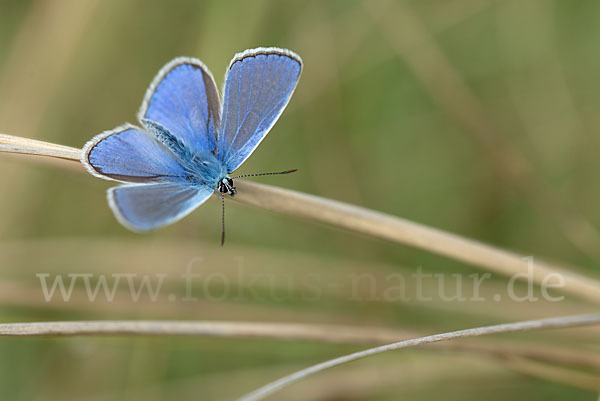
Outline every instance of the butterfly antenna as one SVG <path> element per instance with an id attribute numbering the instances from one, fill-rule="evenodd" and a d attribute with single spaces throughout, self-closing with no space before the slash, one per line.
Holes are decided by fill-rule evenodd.
<path id="1" fill-rule="evenodd" d="M 222 225 L 221 242 L 221 246 L 225 245 L 224 244 L 225 238 L 225 198 L 223 194 L 221 194 L 222 210 Z"/>
<path id="2" fill-rule="evenodd" d="M 297 171 L 297 169 L 290 169 L 292 170 L 288 170 L 280 172 L 272 172 L 264 173 L 252 174 L 248 174 L 232 177 L 230 178 L 235 179 L 249 177 L 263 176 L 268 175 L 274 175 L 287 174 L 292 173 Z"/>

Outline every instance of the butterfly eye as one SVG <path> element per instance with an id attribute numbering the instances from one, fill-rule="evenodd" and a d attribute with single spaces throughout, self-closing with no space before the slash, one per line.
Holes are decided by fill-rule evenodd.
<path id="1" fill-rule="evenodd" d="M 227 178 L 228 184 L 231 186 L 233 186 L 233 180 L 231 178 Z"/>

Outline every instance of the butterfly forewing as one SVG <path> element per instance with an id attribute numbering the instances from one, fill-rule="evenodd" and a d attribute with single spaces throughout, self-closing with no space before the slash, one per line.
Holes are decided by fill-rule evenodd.
<path id="1" fill-rule="evenodd" d="M 180 140 L 191 153 L 198 152 L 214 151 L 216 135 L 219 124 L 220 102 L 217 88 L 211 73 L 200 60 L 189 58 L 177 58 L 163 67 L 150 86 L 138 115 L 141 124 L 145 124 L 144 120 L 151 120 L 157 122 Z"/>
<path id="2" fill-rule="evenodd" d="M 275 48 L 259 48 L 236 55 L 232 61 L 226 74 L 223 97 L 222 119 L 217 141 L 217 155 L 229 172 L 233 171 L 248 158 L 275 123 L 289 101 L 298 81 L 302 67 L 302 62 L 299 56 L 289 51 Z"/>
<path id="3" fill-rule="evenodd" d="M 178 181 L 187 175 L 172 153 L 161 143 L 148 133 L 134 126 L 127 124 L 96 136 L 85 145 L 82 158 L 82 162 L 91 173 L 102 178 L 126 182 L 136 182 L 140 183 L 151 182 Z"/>

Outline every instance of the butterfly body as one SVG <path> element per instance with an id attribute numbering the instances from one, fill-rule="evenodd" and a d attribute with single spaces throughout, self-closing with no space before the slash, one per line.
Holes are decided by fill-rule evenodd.
<path id="1" fill-rule="evenodd" d="M 119 181 L 125 184 L 108 190 L 108 202 L 119 222 L 133 231 L 146 231 L 178 221 L 205 201 L 212 193 L 235 195 L 236 189 L 230 176 L 250 155 L 270 130 L 289 101 L 300 76 L 302 65 L 300 57 L 288 50 L 273 48 L 258 48 L 237 54 L 227 68 L 222 103 L 211 73 L 200 60 L 189 58 L 177 58 L 163 67 L 148 89 L 137 116 L 142 128 L 127 124 L 96 136 L 85 145 L 81 161 L 91 174 L 106 179 Z"/>
<path id="2" fill-rule="evenodd" d="M 184 180 L 192 184 L 204 185 L 208 185 L 216 188 L 217 183 L 228 173 L 222 163 L 216 158 L 212 152 L 199 150 L 193 150 L 184 143 L 180 141 L 172 134 L 168 130 L 154 122 L 144 119 L 143 124 L 146 129 L 154 134 L 158 140 L 164 144 L 173 154 L 185 172 Z"/>

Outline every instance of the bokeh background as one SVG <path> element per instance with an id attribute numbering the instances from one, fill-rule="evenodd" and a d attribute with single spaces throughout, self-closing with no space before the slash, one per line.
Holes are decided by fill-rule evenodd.
<path id="1" fill-rule="evenodd" d="M 284 46 L 302 55 L 305 65 L 299 86 L 282 118 L 239 173 L 300 169 L 298 173 L 259 181 L 371 208 L 510 249 L 522 255 L 558 262 L 590 276 L 599 277 L 600 253 L 600 113 L 600 2 L 535 0 L 283 1 L 0 0 L 0 132 L 78 147 L 98 133 L 134 119 L 147 86 L 161 66 L 175 56 L 199 57 L 211 68 L 220 87 L 225 69 L 234 53 L 258 46 Z M 92 177 L 72 163 L 0 154 L 0 318 L 3 322 L 90 319 L 185 319 L 320 323 L 393 328 L 420 335 L 501 322 L 593 311 L 598 308 L 571 296 L 560 302 L 494 301 L 491 296 L 506 287 L 507 278 L 493 276 L 480 289 L 487 302 L 445 301 L 436 295 L 430 302 L 384 300 L 385 276 L 396 272 L 408 277 L 420 266 L 425 273 L 470 274 L 484 271 L 445 258 L 228 202 L 227 209 L 227 244 L 220 248 L 220 203 L 213 199 L 180 223 L 147 235 L 130 234 L 116 222 L 107 205 L 104 191 L 112 184 Z M 230 400 L 281 375 L 366 345 L 249 339 L 123 338 L 0 339 L 0 400 Z M 574 373 L 552 365 L 463 350 L 425 349 L 381 356 L 336 369 L 296 385 L 271 399 L 357 400 L 448 399 L 597 400 L 599 370 Z M 87 300 L 84 285 L 77 284 L 68 303 L 57 297 L 46 303 L 36 274 L 51 274 L 167 274 L 156 302 L 143 295 L 135 303 L 121 286 L 113 302 Z M 481 339 L 483 346 L 564 347 L 586 353 L 599 350 L 597 328 Z M 196 302 L 179 301 L 186 291 L 180 276 L 196 257 L 195 271 L 205 276 L 194 281 Z M 367 281 L 352 289 L 351 274 L 376 276 L 375 289 Z M 305 280 L 313 273 L 321 276 L 318 296 Z M 217 272 L 233 290 L 227 293 L 222 280 L 203 280 Z M 242 300 L 236 291 L 252 288 Z M 437 282 L 431 281 L 428 288 L 436 294 Z"/>

